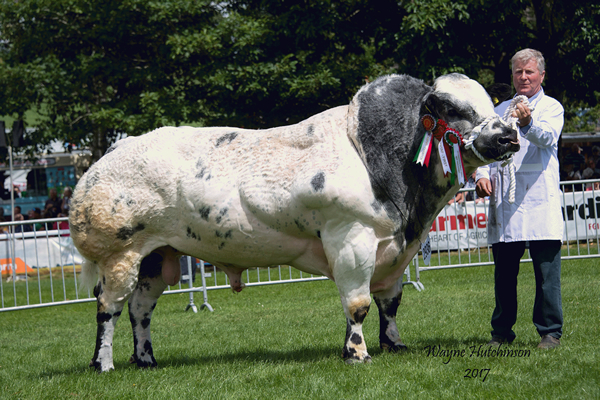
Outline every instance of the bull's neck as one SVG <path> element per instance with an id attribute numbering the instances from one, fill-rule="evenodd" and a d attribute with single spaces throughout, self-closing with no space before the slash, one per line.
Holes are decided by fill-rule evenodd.
<path id="1" fill-rule="evenodd" d="M 365 149 L 362 155 L 368 169 L 372 188 L 377 202 L 381 204 L 396 227 L 396 240 L 400 243 L 410 243 L 417 240 L 430 230 L 432 222 L 443 207 L 456 193 L 460 187 L 456 182 L 453 186 L 449 178 L 443 176 L 441 163 L 434 148 L 428 167 L 415 164 L 412 159 L 416 150 L 411 145 L 401 149 L 393 149 L 381 147 Z"/>

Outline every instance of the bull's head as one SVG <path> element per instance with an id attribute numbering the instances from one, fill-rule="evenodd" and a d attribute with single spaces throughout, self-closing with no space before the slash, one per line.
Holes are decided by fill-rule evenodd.
<path id="1" fill-rule="evenodd" d="M 463 137 L 463 146 L 462 151 L 465 167 L 469 169 L 508 158 L 520 148 L 517 131 L 508 123 L 495 114 L 491 98 L 482 86 L 478 83 L 461 74 L 450 74 L 438 78 L 435 82 L 433 87 L 434 91 L 428 96 L 424 104 L 423 113 L 433 113 L 434 117 L 445 121 L 449 127 L 458 131 Z"/>

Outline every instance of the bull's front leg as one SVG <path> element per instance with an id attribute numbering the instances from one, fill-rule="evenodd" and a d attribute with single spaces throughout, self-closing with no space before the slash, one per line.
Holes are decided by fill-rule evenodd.
<path id="1" fill-rule="evenodd" d="M 153 353 L 150 331 L 150 324 L 153 311 L 159 298 L 168 285 L 162 277 L 165 272 L 163 269 L 180 269 L 179 261 L 171 253 L 157 252 L 153 252 L 142 260 L 140 270 L 138 282 L 136 287 L 129 300 L 129 314 L 133 332 L 134 348 L 134 352 L 130 359 L 130 363 L 136 363 L 140 368 L 156 367 L 157 363 Z"/>
<path id="2" fill-rule="evenodd" d="M 395 352 L 407 349 L 406 345 L 402 342 L 399 333 L 396 322 L 396 316 L 402 295 L 402 278 L 396 282 L 394 286 L 385 292 L 374 294 L 374 300 L 378 307 L 380 320 L 380 332 L 379 336 L 381 348 L 388 351 Z"/>
<path id="3" fill-rule="evenodd" d="M 333 276 L 339 291 L 347 322 L 346 336 L 342 354 L 347 363 L 363 362 L 367 363 L 372 360 L 368 353 L 362 329 L 363 322 L 368 313 L 371 301 L 370 292 L 370 282 L 374 269 L 377 245 L 377 240 L 373 229 L 355 221 L 347 224 L 341 223 L 336 226 L 330 223 L 326 230 L 322 234 L 323 245 L 331 266 Z"/>

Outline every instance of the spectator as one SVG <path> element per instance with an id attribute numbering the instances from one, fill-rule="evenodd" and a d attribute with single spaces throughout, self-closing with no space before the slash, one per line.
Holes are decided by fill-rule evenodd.
<path id="1" fill-rule="evenodd" d="M 18 233 L 22 232 L 26 232 L 30 231 L 30 226 L 23 224 L 19 224 L 21 225 L 15 225 L 15 232 Z M 25 220 L 25 217 L 20 213 L 15 213 L 15 220 L 16 222 Z"/>
<path id="2" fill-rule="evenodd" d="M 68 216 L 70 208 L 72 193 L 72 189 L 68 186 L 64 189 L 63 193 L 63 197 L 61 207 L 61 212 L 65 215 L 63 216 Z"/>
<path id="3" fill-rule="evenodd" d="M 69 225 L 68 221 L 61 221 L 59 222 L 54 222 L 53 225 L 53 229 L 56 230 L 67 230 L 69 229 Z M 67 237 L 70 235 L 69 232 L 65 232 L 67 233 L 61 233 L 60 236 L 63 237 Z M 59 213 L 57 217 L 59 218 L 66 217 L 67 215 L 63 213 Z"/>
<path id="4" fill-rule="evenodd" d="M 52 188 L 49 193 L 49 197 L 46 201 L 45 206 L 45 214 L 48 218 L 52 218 L 56 217 L 61 210 L 62 204 L 62 199 L 58 198 L 56 189 Z"/>
<path id="5" fill-rule="evenodd" d="M 583 180 L 591 179 L 595 173 L 595 164 L 592 158 L 590 157 L 586 163 L 588 167 L 584 169 L 581 175 Z M 592 183 L 586 183 L 585 186 L 585 190 L 591 190 L 591 189 L 593 185 Z"/>
<path id="6" fill-rule="evenodd" d="M 42 213 L 40 209 L 36 207 L 29 212 L 30 219 L 35 220 L 43 219 L 42 218 Z M 37 231 L 41 231 L 45 230 L 45 224 L 43 224 L 38 222 L 36 223 L 31 225 L 32 229 L 33 230 Z"/>
<path id="7" fill-rule="evenodd" d="M 585 167 L 585 157 L 581 154 L 582 148 L 577 144 L 573 144 L 571 148 L 571 152 L 565 157 L 564 164 L 573 164 L 573 171 L 575 172 L 579 171 L 581 173 Z"/>
<path id="8" fill-rule="evenodd" d="M 592 147 L 592 153 L 590 157 L 594 163 L 594 166 L 595 172 L 600 174 L 600 146 L 596 145 Z"/>
<path id="9" fill-rule="evenodd" d="M 0 173 L 0 198 L 3 200 L 8 200 L 11 198 L 10 191 L 5 188 L 5 182 L 6 178 L 3 173 Z"/>

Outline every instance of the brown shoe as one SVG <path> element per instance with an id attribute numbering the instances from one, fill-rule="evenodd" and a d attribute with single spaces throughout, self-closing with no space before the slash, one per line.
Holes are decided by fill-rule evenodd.
<path id="1" fill-rule="evenodd" d="M 498 346 L 502 344 L 508 344 L 512 343 L 505 338 L 500 336 L 493 336 L 491 340 L 486 344 L 489 346 Z"/>
<path id="2" fill-rule="evenodd" d="M 548 349 L 555 348 L 559 346 L 560 346 L 560 340 L 550 335 L 546 335 L 542 336 L 541 340 L 538 346 L 537 347 L 541 349 Z"/>

